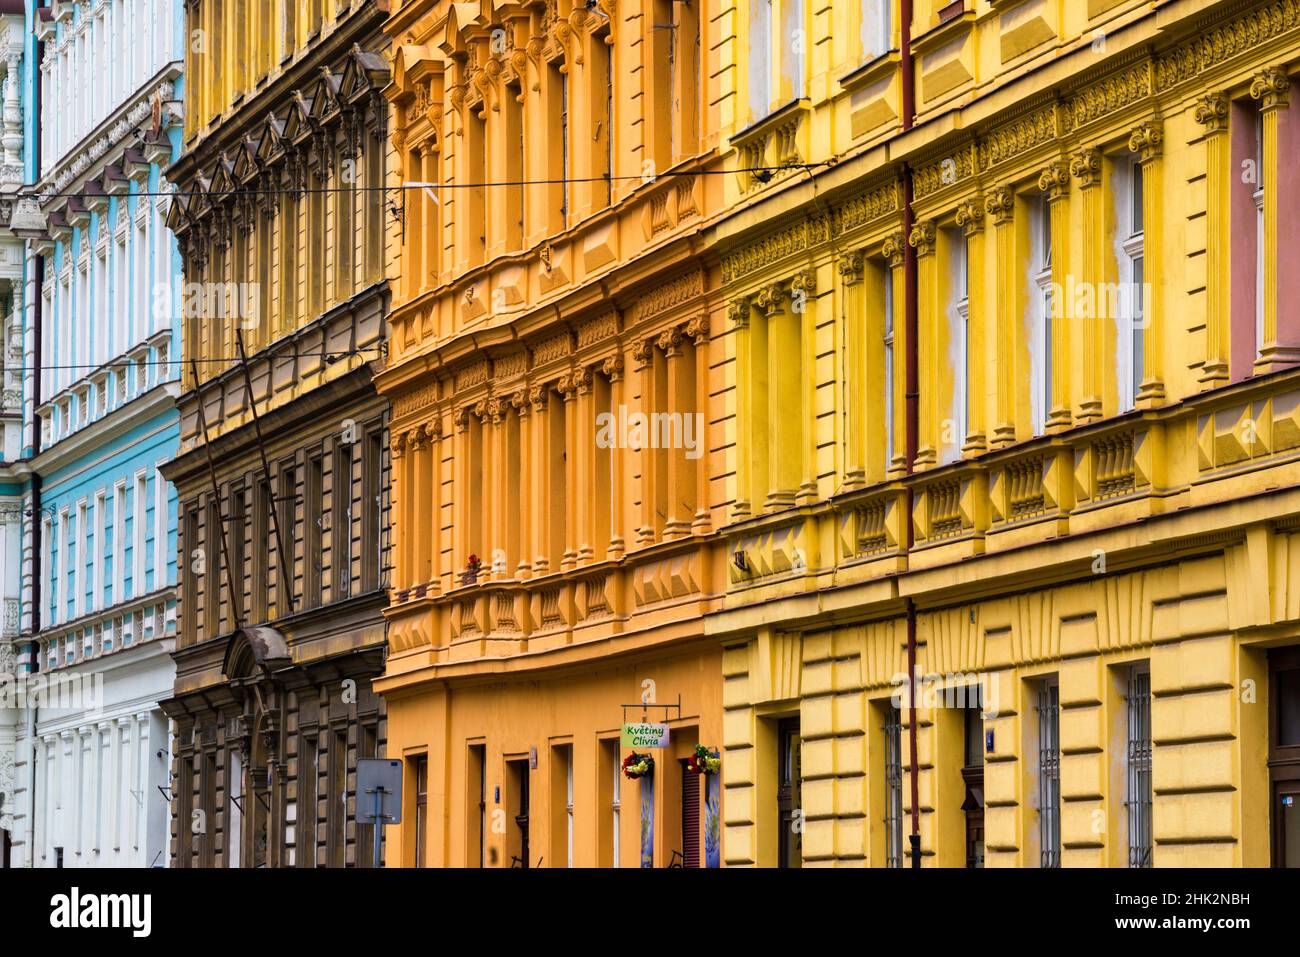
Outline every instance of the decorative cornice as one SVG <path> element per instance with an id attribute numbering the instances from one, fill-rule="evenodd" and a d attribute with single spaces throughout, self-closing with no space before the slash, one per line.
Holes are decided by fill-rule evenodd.
<path id="1" fill-rule="evenodd" d="M 1128 142 L 1128 149 L 1139 156 L 1140 162 L 1147 163 L 1161 155 L 1164 135 L 1159 123 L 1151 121 L 1144 121 L 1131 132 Z"/>
<path id="2" fill-rule="evenodd" d="M 1064 160 L 1058 160 L 1052 162 L 1040 172 L 1038 183 L 1039 189 L 1045 193 L 1049 202 L 1055 202 L 1068 194 L 1070 179 L 1070 171 L 1069 164 Z"/>
<path id="3" fill-rule="evenodd" d="M 1219 91 L 1202 96 L 1197 102 L 1194 112 L 1195 121 L 1203 126 L 1207 135 L 1227 131 L 1230 112 L 1230 101 L 1226 94 Z"/>
<path id="4" fill-rule="evenodd" d="M 932 220 L 922 220 L 915 223 L 908 239 L 909 244 L 916 250 L 918 257 L 922 257 L 933 254 L 935 250 L 937 231 L 936 223 Z"/>
<path id="5" fill-rule="evenodd" d="M 1259 101 L 1262 112 L 1280 108 L 1287 108 L 1289 104 L 1290 79 L 1283 69 L 1271 65 L 1253 76 L 1250 88 L 1250 96 Z"/>
<path id="6" fill-rule="evenodd" d="M 985 211 L 996 227 L 1010 222 L 1013 218 L 1015 205 L 1015 192 L 1008 186 L 999 186 L 989 190 L 985 198 Z"/>
<path id="7" fill-rule="evenodd" d="M 1099 149 L 1093 148 L 1085 148 L 1074 155 L 1070 160 L 1070 172 L 1073 177 L 1078 180 L 1081 189 L 1087 189 L 1100 185 L 1102 166 L 1102 155 Z"/>

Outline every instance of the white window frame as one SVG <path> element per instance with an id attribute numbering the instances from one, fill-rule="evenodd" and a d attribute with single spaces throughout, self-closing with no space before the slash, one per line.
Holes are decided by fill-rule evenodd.
<path id="1" fill-rule="evenodd" d="M 859 37 L 863 62 L 870 62 L 887 53 L 892 48 L 892 11 L 894 0 L 860 0 L 860 22 Z"/>
<path id="2" fill-rule="evenodd" d="M 1032 339 L 1031 362 L 1031 418 L 1034 435 L 1045 434 L 1051 405 L 1052 379 L 1052 315 L 1053 303 L 1052 280 L 1051 206 L 1045 197 L 1039 197 L 1031 223 L 1031 264 L 1030 271 Z"/>
<path id="3" fill-rule="evenodd" d="M 962 447 L 969 430 L 970 413 L 969 378 L 970 353 L 969 348 L 969 285 L 968 240 L 961 228 L 950 231 L 950 279 L 952 291 L 949 319 L 952 338 L 953 388 L 952 404 L 955 436 L 955 449 L 944 449 L 945 462 L 960 460 Z"/>
<path id="4" fill-rule="evenodd" d="M 147 537 L 148 528 L 147 523 L 147 474 L 144 469 L 135 473 L 133 523 L 133 579 L 132 598 L 145 594 L 146 577 Z"/>
<path id="5" fill-rule="evenodd" d="M 895 333 L 895 304 L 893 267 L 886 261 L 883 266 L 883 327 L 882 331 L 883 351 L 884 424 L 885 444 L 885 470 L 890 467 L 894 454 Z"/>
<path id="6" fill-rule="evenodd" d="M 1115 195 L 1117 206 L 1117 257 L 1121 287 L 1119 299 L 1121 314 L 1117 318 L 1117 380 L 1120 412 L 1134 409 L 1144 372 L 1144 344 L 1146 319 L 1144 225 L 1142 218 L 1142 191 L 1137 188 L 1140 182 L 1144 190 L 1143 169 L 1139 159 L 1124 163 L 1118 163 Z"/>
<path id="7" fill-rule="evenodd" d="M 751 122 L 755 122 L 770 114 L 773 104 L 772 82 L 773 78 L 772 47 L 773 22 L 777 12 L 775 0 L 749 0 L 750 12 L 748 23 L 749 36 L 747 66 L 748 102 Z"/>
<path id="8" fill-rule="evenodd" d="M 1255 357 L 1259 358 L 1265 345 L 1264 304 L 1265 232 L 1264 204 L 1266 184 L 1264 179 L 1263 110 L 1256 110 L 1254 126 L 1256 188 L 1252 195 L 1255 211 Z"/>

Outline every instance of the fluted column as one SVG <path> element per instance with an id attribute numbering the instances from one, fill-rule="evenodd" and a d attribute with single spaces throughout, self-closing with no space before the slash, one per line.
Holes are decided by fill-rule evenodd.
<path id="1" fill-rule="evenodd" d="M 844 457 L 842 487 L 847 490 L 863 487 L 866 483 L 867 413 L 866 391 L 869 387 L 868 338 L 864 299 L 864 257 L 861 251 L 854 251 L 840 257 L 836 263 L 841 289 L 844 366 L 845 370 L 842 399 L 847 411 L 846 415 L 836 417 L 845 421 L 843 441 Z"/>
<path id="2" fill-rule="evenodd" d="M 576 544 L 576 560 L 578 564 L 588 564 L 593 561 L 598 543 L 603 549 L 607 543 L 595 541 L 595 529 L 593 496 L 595 488 L 594 477 L 595 419 L 593 373 L 590 368 L 583 368 L 574 373 L 573 379 L 575 415 L 571 424 L 573 437 L 570 446 L 573 463 L 572 499 L 575 513 L 574 521 L 575 533 L 569 541 Z"/>
<path id="3" fill-rule="evenodd" d="M 1046 196 L 1049 210 L 1053 289 L 1051 314 L 1047 319 L 1052 331 L 1050 352 L 1051 380 L 1048 384 L 1052 401 L 1046 420 L 1047 432 L 1062 431 L 1072 424 L 1070 376 L 1069 326 L 1060 290 L 1064 289 L 1068 268 L 1069 190 L 1070 174 L 1068 165 L 1063 159 L 1052 163 L 1040 173 L 1039 186 Z"/>
<path id="4" fill-rule="evenodd" d="M 531 578 L 533 565 L 530 556 L 536 554 L 532 517 L 535 505 L 531 487 L 540 484 L 539 469 L 535 453 L 534 433 L 539 418 L 531 414 L 532 407 L 528 392 L 521 388 L 511 394 L 510 401 L 518 417 L 519 425 L 519 474 L 516 478 L 517 497 L 515 502 L 517 530 L 518 556 L 510 556 L 510 560 L 517 561 L 515 577 L 522 580 Z"/>
<path id="5" fill-rule="evenodd" d="M 941 307 L 938 286 L 936 247 L 937 230 L 934 220 L 923 220 L 915 223 L 908 239 L 910 245 L 916 250 L 917 264 L 918 308 L 919 411 L 918 446 L 914 465 L 919 470 L 937 464 L 939 432 L 937 392 L 939 384 L 939 373 Z"/>
<path id="6" fill-rule="evenodd" d="M 540 577 L 552 571 L 550 556 L 550 523 L 551 519 L 549 502 L 551 471 L 551 453 L 549 437 L 551 426 L 550 416 L 557 414 L 559 407 L 550 401 L 549 389 L 545 386 L 531 386 L 528 393 L 528 404 L 530 409 L 532 446 L 536 480 L 531 483 L 532 517 L 530 537 L 533 554 L 533 572 Z"/>
<path id="7" fill-rule="evenodd" d="M 984 276 L 984 231 L 985 211 L 982 199 L 978 198 L 960 204 L 956 212 L 956 223 L 961 229 L 967 244 L 967 366 L 968 415 L 967 434 L 961 438 L 963 456 L 972 456 L 982 454 L 987 448 L 985 428 L 986 412 L 985 374 L 987 356 L 985 331 L 986 325 L 986 302 Z"/>
<path id="8" fill-rule="evenodd" d="M 561 561 L 561 570 L 569 571 L 577 566 L 579 559 L 579 550 L 576 544 L 581 533 L 578 517 L 577 503 L 586 497 L 586 490 L 581 488 L 579 480 L 584 474 L 579 467 L 577 445 L 580 440 L 578 430 L 578 384 L 576 376 L 570 375 L 561 378 L 557 388 L 563 398 L 562 410 L 565 421 L 565 488 L 566 498 L 564 504 L 564 548 Z"/>
<path id="9" fill-rule="evenodd" d="M 606 551 L 606 558 L 616 561 L 624 555 L 626 546 L 623 530 L 626 522 L 625 476 L 627 472 L 627 450 L 623 441 L 615 441 L 610 451 L 612 475 L 609 480 L 610 510 L 610 536 Z M 610 382 L 610 412 L 617 419 L 626 401 L 625 397 L 624 360 L 620 354 L 605 359 L 601 369 Z"/>
<path id="10" fill-rule="evenodd" d="M 395 590 L 401 592 L 409 587 L 409 571 L 410 563 L 407 550 L 410 537 L 409 490 L 409 460 L 406 453 L 408 441 L 407 433 L 397 433 L 392 436 L 390 447 L 391 470 L 393 475 L 390 491 L 390 508 L 393 516 L 392 529 L 393 582 Z"/>
<path id="11" fill-rule="evenodd" d="M 1205 389 L 1212 388 L 1227 381 L 1229 376 L 1229 342 L 1231 307 L 1230 240 L 1229 227 L 1230 217 L 1228 183 L 1230 175 L 1229 100 L 1223 93 L 1212 93 L 1201 98 L 1195 109 L 1195 120 L 1204 127 L 1206 178 L 1206 335 L 1205 358 L 1199 380 Z"/>
<path id="12" fill-rule="evenodd" d="M 707 315 L 702 315 L 687 323 L 684 332 L 694 343 L 694 389 L 695 401 L 702 418 L 702 426 L 697 437 L 701 450 L 701 457 L 692 463 L 692 479 L 695 483 L 695 510 L 691 524 L 692 532 L 697 535 L 707 535 L 712 529 L 711 515 L 709 507 L 709 464 L 711 433 L 709 428 L 710 414 L 708 407 L 709 395 L 709 360 L 708 353 L 709 331 L 709 320 Z"/>
<path id="13" fill-rule="evenodd" d="M 657 344 L 665 356 L 667 392 L 665 407 L 661 410 L 677 417 L 685 429 L 685 416 L 691 414 L 686 398 L 694 386 L 693 377 L 685 367 L 686 362 L 682 346 L 684 339 L 683 331 L 676 327 L 661 333 Z M 684 496 L 693 492 L 693 477 L 690 473 L 684 449 L 672 447 L 660 451 L 668 461 L 665 511 L 664 540 L 680 538 L 690 534 L 692 514 L 682 514 L 681 508 Z"/>
<path id="14" fill-rule="evenodd" d="M 1083 206 L 1082 227 L 1082 280 L 1091 291 L 1092 307 L 1083 315 L 1077 315 L 1076 302 L 1057 302 L 1056 307 L 1069 322 L 1064 327 L 1077 323 L 1081 330 L 1083 379 L 1081 386 L 1083 395 L 1078 404 L 1078 421 L 1085 422 L 1101 419 L 1103 412 L 1103 366 L 1112 351 L 1105 347 L 1103 324 L 1113 324 L 1116 317 L 1105 314 L 1108 297 L 1103 296 L 1106 260 L 1104 194 L 1101 188 L 1102 170 L 1102 156 L 1100 150 L 1088 147 L 1071 158 L 1070 172 L 1078 182 Z M 1062 298 L 1068 298 L 1073 290 L 1067 290 Z"/>
<path id="15" fill-rule="evenodd" d="M 1290 80 L 1284 69 L 1269 66 L 1254 77 L 1250 89 L 1251 96 L 1260 102 L 1263 138 L 1260 176 L 1264 187 L 1263 204 L 1262 306 L 1263 336 L 1255 366 L 1255 373 L 1271 372 L 1300 360 L 1300 343 L 1295 336 L 1296 329 L 1286 330 L 1292 335 L 1285 335 L 1279 326 L 1280 314 L 1279 306 L 1283 275 L 1279 267 L 1280 254 L 1279 233 L 1281 228 L 1280 213 L 1283 209 L 1282 166 L 1283 144 L 1293 140 L 1288 127 L 1295 122 L 1289 112 Z M 1286 150 L 1286 163 L 1294 164 L 1298 159 Z M 1295 302 L 1290 302 L 1292 313 L 1296 307 Z"/>
<path id="16" fill-rule="evenodd" d="M 771 511 L 787 508 L 795 503 L 801 481 L 803 458 L 798 438 L 804 426 L 801 363 L 802 351 L 801 318 L 788 309 L 789 288 L 783 283 L 772 283 L 763 289 L 755 299 L 755 305 L 765 318 L 768 337 L 767 359 L 768 483 L 765 509 Z"/>
<path id="17" fill-rule="evenodd" d="M 796 498 L 798 504 L 813 504 L 818 498 L 817 438 L 815 425 L 817 382 L 816 372 L 817 326 L 816 272 L 810 269 L 797 274 L 790 282 L 791 310 L 799 321 L 797 331 L 800 338 L 801 359 L 799 384 L 801 415 L 796 434 L 799 438 L 798 454 L 801 465 L 800 480 Z"/>
<path id="18" fill-rule="evenodd" d="M 1131 290 L 1129 294 L 1143 297 L 1143 379 L 1139 386 L 1136 402 L 1139 408 L 1150 408 L 1162 404 L 1165 396 L 1162 370 L 1164 322 L 1162 283 L 1163 279 L 1163 168 L 1162 155 L 1163 131 L 1158 123 L 1148 121 L 1141 124 L 1130 134 L 1128 149 L 1138 156 L 1142 171 L 1143 187 L 1143 236 L 1144 282 L 1142 289 Z"/>
<path id="19" fill-rule="evenodd" d="M 907 239 L 901 230 L 885 238 L 881 251 L 886 263 L 886 275 L 884 281 L 890 287 L 892 310 L 892 357 L 890 382 L 886 383 L 882 375 L 881 388 L 890 388 L 891 421 L 884 463 L 887 478 L 895 478 L 905 474 L 907 466 L 906 429 L 906 355 L 908 347 L 907 335 L 904 265 Z M 882 419 L 885 405 L 882 400 Z"/>
<path id="20" fill-rule="evenodd" d="M 741 522 L 752 514 L 754 496 L 754 476 L 755 434 L 753 404 L 753 357 L 751 315 L 752 307 L 750 297 L 741 297 L 728 303 L 728 318 L 734 330 L 736 376 L 734 390 L 736 438 L 733 448 L 735 484 L 731 519 Z"/>

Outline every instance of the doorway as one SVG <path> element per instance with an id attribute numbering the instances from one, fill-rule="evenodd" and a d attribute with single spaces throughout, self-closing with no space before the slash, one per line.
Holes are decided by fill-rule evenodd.
<path id="1" fill-rule="evenodd" d="M 1270 709 L 1269 761 L 1271 806 L 1272 862 L 1275 867 L 1300 868 L 1300 646 L 1269 651 Z"/>
<path id="2" fill-rule="evenodd" d="M 778 787 L 777 798 L 780 833 L 779 848 L 779 866 L 783 868 L 802 868 L 802 835 L 803 825 L 801 805 L 801 743 L 800 720 L 797 716 L 778 721 Z"/>
<path id="3" fill-rule="evenodd" d="M 529 759 L 507 761 L 507 777 L 509 785 L 508 798 L 509 802 L 508 813 L 511 823 L 507 851 L 511 859 L 511 868 L 526 868 L 530 867 L 529 848 Z"/>

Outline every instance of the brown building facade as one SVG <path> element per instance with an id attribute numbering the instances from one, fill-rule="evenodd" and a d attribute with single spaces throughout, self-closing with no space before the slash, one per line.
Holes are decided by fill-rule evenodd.
<path id="1" fill-rule="evenodd" d="M 180 603 L 175 694 L 164 706 L 174 722 L 171 849 L 173 866 L 371 866 L 371 837 L 356 821 L 356 761 L 384 753 L 384 705 L 370 687 L 385 660 L 387 405 L 371 384 L 371 365 L 381 358 L 387 307 L 385 195 L 387 106 L 381 92 L 388 80 L 378 4 L 266 4 L 269 21 L 240 15 L 240 4 L 202 0 L 187 5 L 188 33 L 213 37 L 214 47 L 189 50 L 186 154 L 170 171 L 180 190 L 168 223 L 179 238 L 185 269 L 185 362 L 180 453 L 167 472 L 179 495 Z"/>

